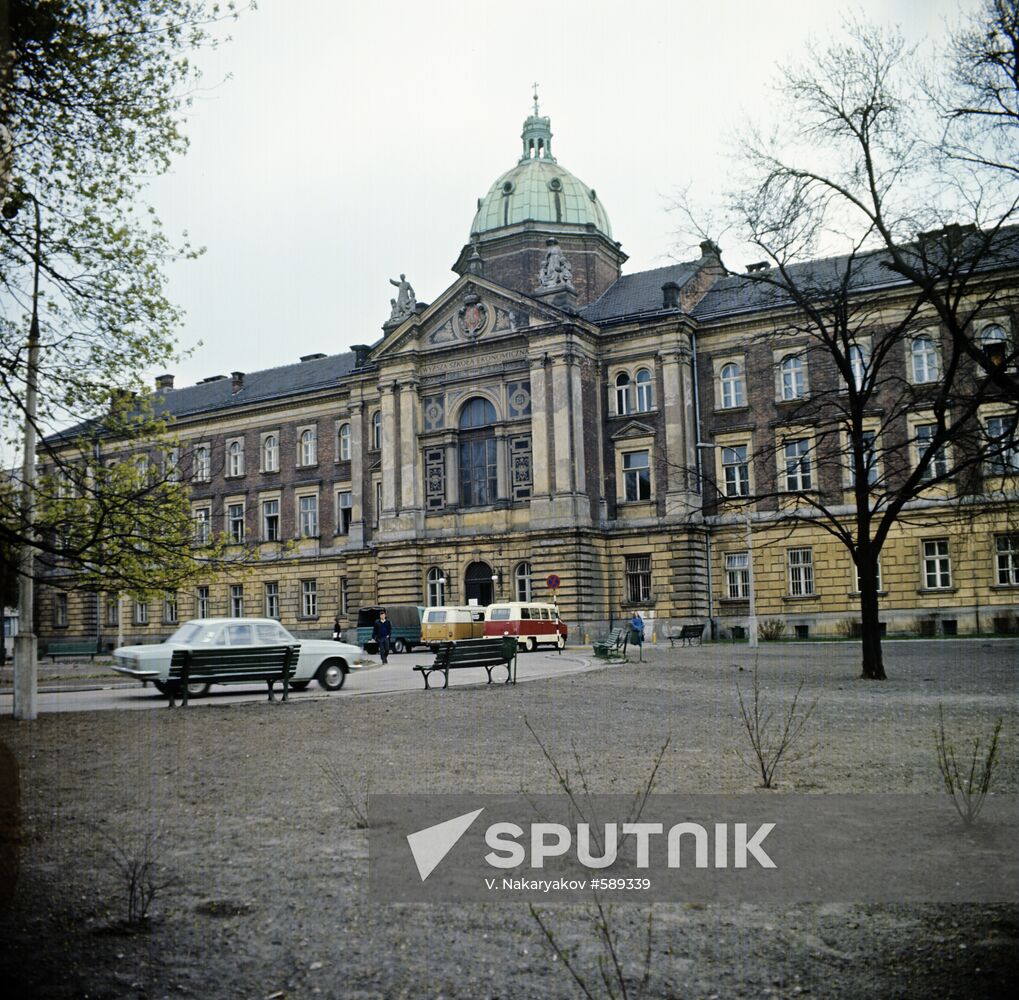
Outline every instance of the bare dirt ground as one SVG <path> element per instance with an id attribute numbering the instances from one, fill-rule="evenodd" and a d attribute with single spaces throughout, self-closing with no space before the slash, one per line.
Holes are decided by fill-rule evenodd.
<path id="1" fill-rule="evenodd" d="M 342 693 L 323 701 L 42 716 L 32 724 L 0 720 L 0 775 L 4 792 L 1 873 L 10 876 L 11 841 L 17 849 L 18 879 L 0 919 L 0 980 L 16 997 L 107 998 L 504 997 L 567 997 L 583 995 L 550 950 L 526 906 L 383 906 L 367 897 L 367 835 L 322 767 L 340 775 L 356 801 L 371 791 L 555 792 L 557 788 L 525 717 L 556 756 L 572 761 L 574 745 L 595 792 L 633 792 L 641 786 L 664 739 L 672 737 L 655 789 L 661 792 L 747 792 L 756 780 L 733 752 L 743 742 L 734 690 L 737 678 L 746 690 L 753 660 L 747 647 L 718 646 L 678 650 L 647 648 L 646 660 L 583 675 L 522 684 L 361 698 Z M 1019 967 L 1019 908 L 1000 906 L 714 906 L 654 905 L 648 996 L 663 997 L 989 998 L 1012 993 Z M 759 653 L 761 677 L 769 698 L 788 701 L 802 678 L 805 697 L 819 699 L 810 727 L 816 751 L 779 775 L 780 791 L 936 793 L 940 788 L 932 735 L 941 702 L 952 733 L 987 737 L 996 718 L 1005 719 L 996 790 L 1019 791 L 1019 641 L 886 643 L 887 683 L 857 681 L 857 651 L 851 645 L 767 645 Z M 124 930 L 125 880 L 116 870 L 111 842 L 140 857 L 147 837 L 155 844 L 160 888 L 143 931 Z M 611 996 L 597 970 L 604 953 L 585 907 L 548 907 L 547 920 L 586 978 L 592 996 Z M 646 958 L 647 907 L 616 906 L 611 919 L 632 998 Z"/>

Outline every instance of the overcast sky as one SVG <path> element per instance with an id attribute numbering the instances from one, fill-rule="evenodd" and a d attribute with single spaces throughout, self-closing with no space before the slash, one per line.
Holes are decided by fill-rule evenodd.
<path id="1" fill-rule="evenodd" d="M 689 183 L 704 198 L 725 177 L 734 127 L 747 115 L 763 121 L 772 113 L 775 65 L 797 57 L 810 37 L 823 40 L 837 29 L 845 7 L 830 0 L 718 0 L 712 4 L 687 0 L 602 0 L 500 3 L 445 0 L 259 0 L 259 8 L 231 26 L 232 41 L 198 59 L 206 77 L 189 114 L 190 152 L 148 191 L 170 234 L 185 230 L 207 253 L 171 269 L 170 296 L 187 310 L 181 345 L 196 349 L 176 370 L 178 387 L 214 374 L 265 369 L 313 352 L 333 353 L 378 339 L 394 292 L 387 280 L 405 271 L 421 301 L 433 301 L 452 281 L 451 265 L 466 241 L 478 198 L 519 157 L 521 124 L 530 111 L 532 82 L 538 80 L 541 112 L 551 117 L 557 161 L 598 192 L 628 259 L 626 272 L 662 265 L 674 254 L 677 219 L 666 211 L 670 194 Z M 874 19 L 898 25 L 912 40 L 943 35 L 945 19 L 971 5 L 969 0 L 867 0 L 858 8 Z M 722 246 L 729 265 L 742 267 L 741 248 Z"/>

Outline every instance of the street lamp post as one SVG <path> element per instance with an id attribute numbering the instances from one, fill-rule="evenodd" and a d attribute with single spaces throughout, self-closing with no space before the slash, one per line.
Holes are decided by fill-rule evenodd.
<path id="1" fill-rule="evenodd" d="M 26 196 L 33 204 L 35 216 L 34 266 L 31 320 L 27 348 L 24 448 L 22 468 L 22 521 L 23 539 L 19 561 L 19 626 L 14 646 L 13 718 L 21 720 L 34 720 L 37 716 L 37 639 L 34 629 L 34 540 L 38 391 L 38 376 L 40 345 L 38 306 L 40 286 L 41 227 L 40 206 L 34 195 L 26 192 Z"/>

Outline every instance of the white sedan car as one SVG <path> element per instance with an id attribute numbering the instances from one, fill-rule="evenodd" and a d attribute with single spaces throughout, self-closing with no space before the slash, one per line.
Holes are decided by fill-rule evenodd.
<path id="1" fill-rule="evenodd" d="M 300 645 L 300 655 L 290 686 L 296 690 L 304 690 L 314 678 L 325 690 L 334 691 L 342 688 L 349 668 L 362 655 L 359 647 L 330 640 L 301 640 L 294 637 L 275 620 L 251 618 L 210 618 L 187 621 L 163 643 L 121 647 L 114 650 L 114 671 L 144 681 L 151 681 L 161 693 L 167 693 L 167 682 L 173 653 L 175 649 L 269 645 Z M 211 685 L 204 683 L 189 684 L 189 697 L 206 694 Z"/>

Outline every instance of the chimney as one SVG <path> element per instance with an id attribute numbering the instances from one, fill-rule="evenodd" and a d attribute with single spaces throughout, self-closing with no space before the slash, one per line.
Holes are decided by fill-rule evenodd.
<path id="1" fill-rule="evenodd" d="M 156 376 L 155 383 L 157 390 L 170 390 L 174 388 L 174 374 L 161 374 L 163 375 Z"/>
<path id="2" fill-rule="evenodd" d="M 367 362 L 367 357 L 371 346 L 359 344 L 360 345 L 352 345 L 352 349 L 355 355 L 355 368 L 362 368 Z"/>
<path id="3" fill-rule="evenodd" d="M 772 267 L 769 261 L 761 261 L 746 266 L 746 271 L 749 273 L 754 273 L 768 270 Z"/>
<path id="4" fill-rule="evenodd" d="M 231 372 L 232 384 L 232 392 L 235 394 L 243 388 L 244 383 L 245 373 L 237 371 Z"/>
<path id="5" fill-rule="evenodd" d="M 661 286 L 663 297 L 663 309 L 674 309 L 679 307 L 679 285 L 673 281 L 668 281 Z"/>
<path id="6" fill-rule="evenodd" d="M 312 353 L 300 357 L 300 362 L 303 363 L 310 361 L 317 360 L 327 357 L 325 353 Z"/>
<path id="7" fill-rule="evenodd" d="M 720 250 L 716 243 L 710 240 L 706 240 L 700 243 L 700 247 L 702 258 L 713 257 L 720 260 L 721 255 Z"/>

